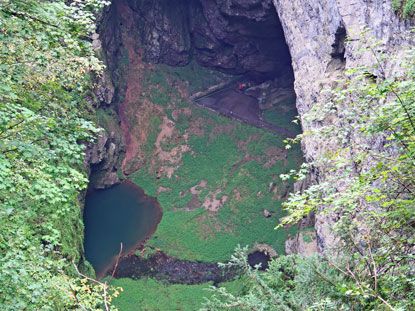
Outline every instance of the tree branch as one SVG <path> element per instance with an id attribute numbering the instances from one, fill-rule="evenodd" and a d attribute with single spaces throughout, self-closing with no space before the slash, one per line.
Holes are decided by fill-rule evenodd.
<path id="1" fill-rule="evenodd" d="M 113 270 L 111 277 L 108 283 L 109 285 L 112 280 L 115 274 L 116 270 L 118 266 L 119 260 L 120 259 L 123 248 L 123 244 L 121 241 L 120 246 L 120 250 L 114 267 Z"/>
<path id="2" fill-rule="evenodd" d="M 100 285 L 103 287 L 104 304 L 105 308 L 106 311 L 109 311 L 109 308 L 107 298 L 107 287 L 109 286 L 112 279 L 115 273 L 115 271 L 118 265 L 118 262 L 120 258 L 122 252 L 123 244 L 121 243 L 120 247 L 120 251 L 117 258 L 116 262 L 111 278 L 107 284 L 107 280 L 103 283 L 99 281 L 89 277 L 81 273 L 75 263 L 75 259 L 71 261 L 78 275 L 84 278 Z"/>
<path id="3" fill-rule="evenodd" d="M 289 310 L 286 306 L 281 304 L 267 288 L 263 285 L 261 281 L 256 278 L 255 275 L 250 272 L 249 271 L 249 276 L 267 293 L 277 304 L 278 305 L 282 307 L 283 309 L 288 310 Z"/>

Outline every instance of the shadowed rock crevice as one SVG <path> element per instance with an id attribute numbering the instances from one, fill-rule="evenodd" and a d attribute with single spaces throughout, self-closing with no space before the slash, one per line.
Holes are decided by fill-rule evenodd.
<path id="1" fill-rule="evenodd" d="M 345 62 L 345 42 L 347 34 L 346 31 L 344 24 L 343 23 L 338 26 L 338 27 L 335 33 L 335 40 L 333 44 L 332 45 L 332 51 L 330 55 L 331 55 L 333 59 L 337 59 L 341 61 L 341 62 Z"/>

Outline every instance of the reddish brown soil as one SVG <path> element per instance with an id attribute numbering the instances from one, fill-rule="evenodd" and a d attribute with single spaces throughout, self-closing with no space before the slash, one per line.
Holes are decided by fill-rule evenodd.
<path id="1" fill-rule="evenodd" d="M 142 61 L 143 55 L 143 51 L 137 48 L 137 36 L 130 36 L 122 33 L 122 41 L 128 52 L 129 58 L 129 63 L 127 71 L 125 74 L 126 78 L 126 89 L 124 99 L 118 106 L 118 111 L 121 122 L 121 127 L 126 145 L 126 154 L 122 164 L 123 172 L 128 175 L 139 168 L 145 160 L 142 154 L 140 146 L 146 142 L 148 134 L 148 129 L 150 125 L 150 116 L 160 115 L 161 111 L 158 107 L 154 105 L 144 97 L 139 101 L 141 93 L 146 90 L 142 89 L 144 74 L 152 69 L 151 65 Z M 116 1 L 118 11 L 123 20 L 124 25 L 128 29 L 132 27 L 133 19 L 133 13 L 129 7 L 125 0 Z"/>

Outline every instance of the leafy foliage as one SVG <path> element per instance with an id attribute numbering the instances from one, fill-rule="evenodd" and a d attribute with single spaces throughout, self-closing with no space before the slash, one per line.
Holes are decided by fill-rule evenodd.
<path id="1" fill-rule="evenodd" d="M 415 16 L 415 1 L 413 0 L 393 0 L 392 3 L 392 7 L 396 13 L 400 14 L 403 18 L 410 18 Z"/>
<path id="2" fill-rule="evenodd" d="M 213 292 L 213 296 L 206 300 L 201 311 L 222 310 L 283 310 L 287 311 L 304 310 L 340 310 L 344 302 L 338 298 L 343 297 L 348 305 L 352 305 L 352 299 L 338 291 L 344 278 L 336 270 L 318 257 L 303 258 L 297 255 L 282 256 L 271 261 L 269 268 L 263 272 L 251 267 L 247 261 L 247 254 L 248 248 L 242 248 L 238 247 L 230 262 L 225 265 L 242 267 L 244 274 L 242 280 L 246 287 L 243 291 L 236 294 L 230 293 L 224 288 L 211 287 L 209 291 Z M 359 310 L 351 308 L 346 310 Z"/>
<path id="3" fill-rule="evenodd" d="M 64 1 L 0 0 L 0 199 L 1 227 L 0 246 L 2 254 L 0 261 L 2 272 L 0 279 L 2 290 L 0 301 L 3 310 L 64 310 L 81 308 L 81 299 L 84 308 L 93 309 L 102 304 L 100 291 L 90 291 L 94 287 L 88 281 L 73 277 L 73 265 L 64 258 L 76 258 L 82 248 L 83 229 L 78 200 L 78 192 L 86 187 L 87 179 L 83 171 L 83 146 L 80 142 L 92 139 L 97 131 L 94 124 L 85 118 L 90 112 L 84 96 L 89 88 L 89 76 L 91 72 L 99 72 L 103 67 L 94 54 L 91 43 L 87 40 L 94 30 L 94 12 L 107 3 L 101 0 L 75 1 L 68 3 Z"/>
<path id="4" fill-rule="evenodd" d="M 415 134 L 415 107 L 414 103 L 415 81 L 415 56 L 413 47 L 409 47 L 407 52 L 400 58 L 401 68 L 398 74 L 390 78 L 386 78 L 387 56 L 376 53 L 376 47 L 379 43 L 366 38 L 362 43 L 377 59 L 375 66 L 371 68 L 362 67 L 353 69 L 347 73 L 348 77 L 339 88 L 330 94 L 332 101 L 314 109 L 306 119 L 309 123 L 317 118 L 324 120 L 334 115 L 339 123 L 327 123 L 316 131 L 306 134 L 318 138 L 331 139 L 335 147 L 311 164 L 316 167 L 324 167 L 324 175 L 328 177 L 321 183 L 310 188 L 303 193 L 292 196 L 286 205 L 292 215 L 284 221 L 295 221 L 312 209 L 338 215 L 339 219 L 336 224 L 334 230 L 350 257 L 346 262 L 338 264 L 338 268 L 351 279 L 350 290 L 353 295 L 358 295 L 370 308 L 405 309 L 414 308 L 414 289 L 413 268 L 414 262 L 413 249 L 415 245 L 413 224 L 415 220 L 414 208 Z M 377 77 L 372 72 L 379 72 Z"/>

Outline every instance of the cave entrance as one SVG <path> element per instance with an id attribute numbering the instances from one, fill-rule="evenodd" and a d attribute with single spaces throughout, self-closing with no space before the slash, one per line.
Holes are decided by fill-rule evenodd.
<path id="1" fill-rule="evenodd" d="M 294 77 L 289 50 L 285 40 L 283 29 L 272 0 L 232 1 L 196 0 L 118 0 L 113 3 L 109 19 L 111 23 L 104 32 L 104 47 L 110 53 L 113 60 L 108 66 L 115 66 L 118 71 L 124 61 L 122 50 L 127 48 L 131 59 L 132 49 L 147 63 L 164 64 L 176 69 L 174 75 L 187 83 L 190 99 L 197 104 L 231 118 L 293 138 L 300 131 L 300 127 L 291 122 L 297 114 L 295 104 Z M 136 36 L 134 44 L 129 46 L 122 38 L 132 34 Z M 217 72 L 214 74 L 203 72 L 197 66 Z M 201 72 L 201 79 L 188 73 Z"/>

